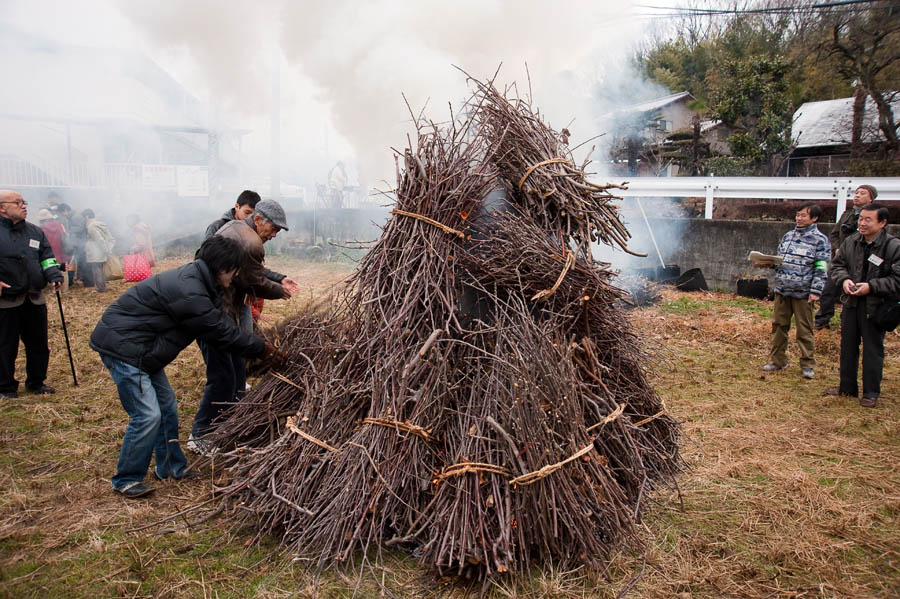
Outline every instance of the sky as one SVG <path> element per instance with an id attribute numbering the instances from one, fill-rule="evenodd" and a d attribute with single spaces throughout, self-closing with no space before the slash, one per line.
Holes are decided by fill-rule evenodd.
<path id="1" fill-rule="evenodd" d="M 323 180 L 330 165 L 340 159 L 354 165 L 368 186 L 390 180 L 393 170 L 392 148 L 402 148 L 414 128 L 408 107 L 442 121 L 449 113 L 448 103 L 458 106 L 466 96 L 465 78 L 454 66 L 485 79 L 500 68 L 499 83 L 517 82 L 522 90 L 530 80 L 536 105 L 554 128 L 569 127 L 574 145 L 600 133 L 597 116 L 614 108 L 597 97 L 597 87 L 611 90 L 634 78 L 627 58 L 635 42 L 645 35 L 648 22 L 630 0 L 574 0 L 551 3 L 535 0 L 373 1 L 205 0 L 160 0 L 153 2 L 130 0 L 0 0 L 0 24 L 76 46 L 100 46 L 140 50 L 163 68 L 229 126 L 250 130 L 241 147 L 256 172 L 267 172 L 272 157 L 273 72 L 278 69 L 280 109 L 278 163 L 284 176 L 304 185 Z M 626 97 L 662 95 L 667 90 L 631 89 Z"/>

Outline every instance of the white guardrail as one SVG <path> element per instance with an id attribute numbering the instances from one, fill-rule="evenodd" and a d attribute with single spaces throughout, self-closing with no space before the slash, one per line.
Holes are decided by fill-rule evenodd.
<path id="1" fill-rule="evenodd" d="M 634 177 L 627 180 L 627 190 L 611 190 L 613 194 L 625 197 L 702 197 L 706 199 L 704 216 L 708 219 L 712 218 L 714 198 L 749 198 L 797 200 L 835 200 L 839 202 L 837 216 L 841 214 L 858 186 L 864 184 L 873 185 L 878 191 L 878 201 L 900 201 L 900 177 L 837 178 L 829 177 Z M 618 181 L 609 179 L 613 184 Z"/>

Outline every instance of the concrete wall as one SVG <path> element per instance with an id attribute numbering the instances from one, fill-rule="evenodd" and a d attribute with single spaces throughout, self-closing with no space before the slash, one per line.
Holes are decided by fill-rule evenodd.
<path id="1" fill-rule="evenodd" d="M 752 269 L 746 257 L 751 250 L 774 254 L 781 237 L 794 226 L 794 222 L 783 222 L 649 218 L 650 225 L 657 237 L 663 259 L 669 265 L 677 264 L 683 272 L 692 268 L 700 268 L 710 288 L 735 292 L 737 279 L 749 275 L 768 274 L 771 282 L 771 271 Z M 650 254 L 640 265 L 632 261 L 629 266 L 659 266 L 659 260 L 651 242 L 644 222 L 640 220 L 628 223 L 633 238 L 629 248 Z M 828 236 L 835 223 L 822 223 L 818 228 Z M 900 225 L 888 225 L 888 232 L 900 238 Z"/>

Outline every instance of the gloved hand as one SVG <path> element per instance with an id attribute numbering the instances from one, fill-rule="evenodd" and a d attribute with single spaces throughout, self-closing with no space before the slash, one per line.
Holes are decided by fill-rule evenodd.
<path id="1" fill-rule="evenodd" d="M 283 365 L 288 359 L 286 355 L 275 347 L 272 343 L 267 341 L 263 352 L 262 359 L 266 364 L 273 367 L 277 367 Z"/>

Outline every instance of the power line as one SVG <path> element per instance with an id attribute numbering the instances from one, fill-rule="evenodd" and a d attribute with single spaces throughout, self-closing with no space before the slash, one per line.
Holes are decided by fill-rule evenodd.
<path id="1" fill-rule="evenodd" d="M 836 12 L 852 11 L 854 5 L 877 5 L 900 8 L 900 4 L 894 0 L 834 0 L 836 1 L 804 5 L 743 9 L 711 9 L 687 7 L 673 7 L 653 5 L 636 5 L 637 8 L 670 11 L 666 13 L 650 13 L 647 17 L 704 16 L 746 15 L 753 14 L 794 14 L 815 11 L 820 11 L 833 8 L 844 8 Z"/>

